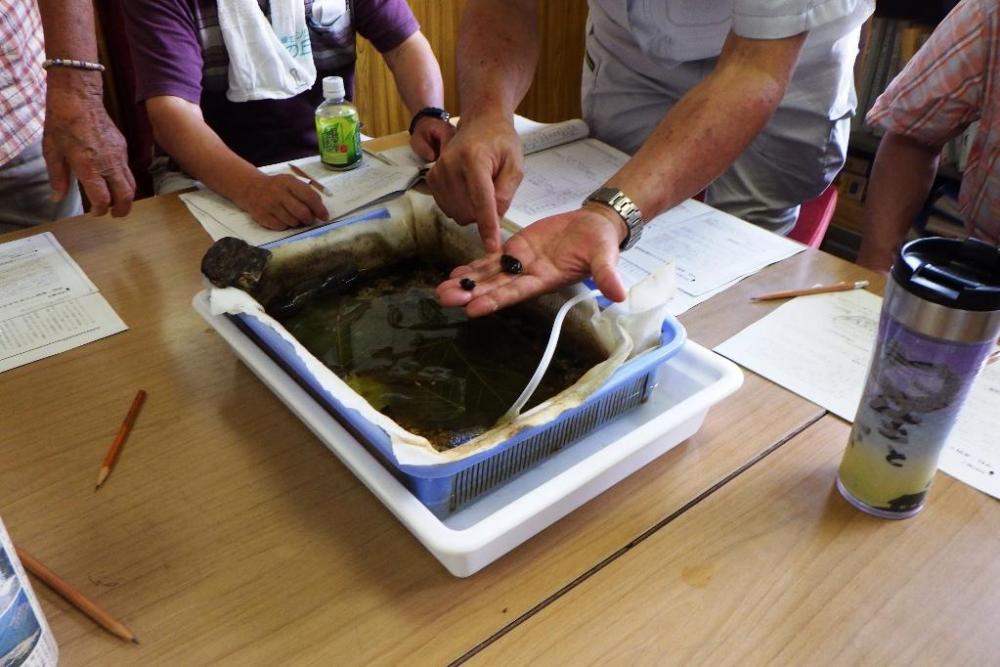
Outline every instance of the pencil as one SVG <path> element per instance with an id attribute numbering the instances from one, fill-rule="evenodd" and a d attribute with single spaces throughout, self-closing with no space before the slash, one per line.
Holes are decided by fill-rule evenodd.
<path id="1" fill-rule="evenodd" d="M 821 285 L 805 288 L 775 292 L 752 297 L 751 301 L 762 301 L 789 298 L 799 296 L 863 289 L 869 285 L 868 280 L 861 280 L 857 281 L 847 281 L 826 285 Z"/>
<path id="2" fill-rule="evenodd" d="M 1000 358 L 1000 351 L 994 351 L 987 357 L 986 364 L 988 365 L 997 362 Z"/>
<path id="3" fill-rule="evenodd" d="M 146 392 L 140 389 L 137 393 L 115 439 L 106 454 L 98 475 L 95 491 L 100 488 L 109 475 L 130 432 L 146 396 Z"/>
<path id="4" fill-rule="evenodd" d="M 330 191 L 321 183 L 297 166 L 293 164 L 289 164 L 288 167 L 296 175 L 308 180 L 309 185 L 315 189 L 327 195 L 331 195 Z"/>
<path id="5" fill-rule="evenodd" d="M 124 640 L 137 644 L 139 643 L 135 636 L 130 629 L 107 612 L 89 599 L 75 587 L 65 581 L 28 553 L 15 545 L 15 551 L 26 570 L 44 583 L 55 592 L 90 618 L 99 625 L 112 634 Z"/>

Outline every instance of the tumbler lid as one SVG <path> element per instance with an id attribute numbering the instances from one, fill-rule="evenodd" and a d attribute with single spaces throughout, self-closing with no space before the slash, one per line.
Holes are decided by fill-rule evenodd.
<path id="1" fill-rule="evenodd" d="M 900 250 L 899 257 L 892 268 L 892 276 L 899 286 L 919 298 L 950 308 L 972 311 L 1000 311 L 1000 250 L 992 245 L 973 239 L 964 240 L 930 237 L 915 240 L 905 244 Z"/>

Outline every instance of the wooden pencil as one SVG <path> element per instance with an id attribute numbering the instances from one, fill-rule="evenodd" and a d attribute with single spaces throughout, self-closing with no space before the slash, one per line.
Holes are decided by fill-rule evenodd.
<path id="1" fill-rule="evenodd" d="M 95 490 L 99 489 L 109 475 L 132 428 L 146 397 L 146 392 L 140 389 L 137 393 L 123 422 L 111 446 L 106 454 L 99 471 Z"/>
<path id="2" fill-rule="evenodd" d="M 752 301 L 762 301 L 789 298 L 800 296 L 863 289 L 869 285 L 868 280 L 860 280 L 858 281 L 845 281 L 837 283 L 769 293 L 757 296 L 751 298 Z"/>
<path id="3" fill-rule="evenodd" d="M 138 640 L 129 628 L 106 611 L 88 598 L 80 591 L 57 575 L 27 552 L 15 545 L 15 551 L 26 570 L 67 601 L 82 612 L 107 631 L 123 640 L 138 644 Z"/>
<path id="4" fill-rule="evenodd" d="M 289 164 L 288 167 L 293 173 L 307 180 L 310 186 L 319 191 L 327 195 L 331 195 L 330 191 L 321 183 L 312 177 L 306 172 L 294 164 Z"/>

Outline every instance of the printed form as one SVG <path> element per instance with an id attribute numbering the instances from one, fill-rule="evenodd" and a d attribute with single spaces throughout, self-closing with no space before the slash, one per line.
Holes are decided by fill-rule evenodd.
<path id="1" fill-rule="evenodd" d="M 0 368 L 1 372 L 62 352 L 127 329 L 127 327 L 72 258 L 67 254 L 52 234 L 47 232 L 0 245 Z"/>
<path id="2" fill-rule="evenodd" d="M 760 375 L 813 402 L 848 421 L 853 422 L 867 376 L 868 364 L 873 353 L 882 301 L 880 297 L 864 290 L 796 297 L 718 346 L 714 350 Z M 1000 438 L 996 437 L 996 415 L 1000 410 L 1000 364 L 987 364 L 976 381 L 939 461 L 939 468 L 956 479 L 1000 499 Z"/>

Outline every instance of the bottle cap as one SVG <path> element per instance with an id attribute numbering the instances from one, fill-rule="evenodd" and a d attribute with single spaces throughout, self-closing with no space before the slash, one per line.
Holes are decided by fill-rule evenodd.
<path id="1" fill-rule="evenodd" d="M 950 308 L 971 311 L 1000 311 L 1000 249 L 981 241 L 973 239 L 964 240 L 930 237 L 915 240 L 904 244 L 892 269 L 892 276 L 898 285 L 919 298 Z"/>
<path id="2" fill-rule="evenodd" d="M 338 76 L 327 76 L 322 79 L 323 94 L 325 98 L 330 98 L 341 99 L 345 97 L 345 89 L 342 77 Z"/>

